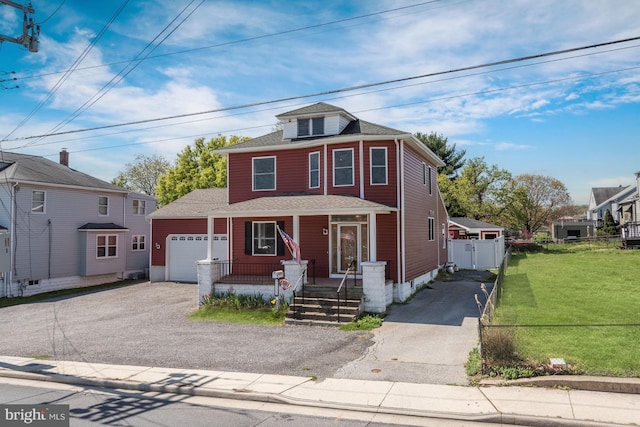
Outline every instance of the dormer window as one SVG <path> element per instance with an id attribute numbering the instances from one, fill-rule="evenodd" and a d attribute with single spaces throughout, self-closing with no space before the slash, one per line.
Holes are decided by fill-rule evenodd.
<path id="1" fill-rule="evenodd" d="M 317 118 L 297 119 L 298 131 L 298 137 L 321 135 L 325 134 L 324 127 L 324 117 L 315 117 Z"/>

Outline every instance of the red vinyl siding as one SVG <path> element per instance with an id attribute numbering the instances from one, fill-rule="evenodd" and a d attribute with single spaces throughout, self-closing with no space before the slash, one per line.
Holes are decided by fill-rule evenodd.
<path id="1" fill-rule="evenodd" d="M 359 146 L 359 142 L 352 142 L 354 143 L 330 145 L 327 152 L 327 172 L 328 188 L 327 193 L 334 195 L 349 195 L 359 197 L 360 195 L 360 177 L 359 158 L 360 160 Z M 343 149 L 353 149 L 353 155 L 354 185 L 350 186 L 334 186 L 333 171 L 333 152 L 336 150 L 341 150 Z"/>
<path id="2" fill-rule="evenodd" d="M 394 281 L 397 282 L 397 228 L 396 223 L 397 217 L 397 213 L 390 213 L 392 214 L 378 215 L 376 217 L 376 229 L 377 261 L 387 261 L 387 272 Z"/>
<path id="3" fill-rule="evenodd" d="M 323 228 L 329 229 L 328 216 L 305 216 L 300 218 L 299 222 L 300 232 L 300 243 L 302 258 L 306 260 L 315 260 L 315 271 L 316 277 L 328 277 L 329 273 L 329 258 L 328 254 L 329 248 L 329 235 L 323 235 Z"/>
<path id="4" fill-rule="evenodd" d="M 406 251 L 405 258 L 405 269 L 406 275 L 405 280 L 409 281 L 438 267 L 441 243 L 440 236 L 440 224 L 447 219 L 442 217 L 442 211 L 439 207 L 440 199 L 437 188 L 436 172 L 437 168 L 432 164 L 426 163 L 433 168 L 433 192 L 429 194 L 428 184 L 423 184 L 422 173 L 424 159 L 411 148 L 405 145 L 404 154 L 405 192 L 404 196 L 405 246 Z M 434 217 L 434 241 L 428 241 L 428 217 Z M 439 263 L 443 262 L 442 256 Z"/>
<path id="5" fill-rule="evenodd" d="M 397 207 L 397 171 L 396 150 L 394 141 L 377 141 L 364 144 L 363 154 L 364 180 L 364 198 L 384 205 Z M 370 156 L 372 147 L 377 148 L 387 148 L 387 185 L 371 185 L 371 161 Z"/>
<path id="6" fill-rule="evenodd" d="M 200 218 L 196 219 L 152 219 L 152 227 L 151 266 L 162 266 L 166 265 L 166 239 L 169 234 L 207 234 L 207 218 Z M 159 243 L 161 249 L 156 249 Z"/>

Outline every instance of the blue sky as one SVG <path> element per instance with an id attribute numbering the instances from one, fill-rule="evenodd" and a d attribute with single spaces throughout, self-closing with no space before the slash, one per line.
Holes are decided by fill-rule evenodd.
<path id="1" fill-rule="evenodd" d="M 60 149 L 68 148 L 71 167 L 109 181 L 138 154 L 159 154 L 174 162 L 177 153 L 197 138 L 222 134 L 254 137 L 270 132 L 276 124 L 275 115 L 321 100 L 342 107 L 362 119 L 411 132 L 439 132 L 466 152 L 466 158 L 479 157 L 514 174 L 540 174 L 557 178 L 566 185 L 576 204 L 587 204 L 591 187 L 632 184 L 640 165 L 640 40 L 533 60 L 454 73 L 341 93 L 167 120 L 35 138 L 39 135 L 86 129 L 229 108 L 439 72 L 640 36 L 640 1 L 555 0 L 323 1 L 114 0 L 106 2 L 75 0 L 32 0 L 35 21 L 41 23 L 40 48 L 37 54 L 8 41 L 0 45 L 0 73 L 15 72 L 16 81 L 4 81 L 0 90 L 0 135 L 2 149 L 44 156 L 57 161 Z M 16 37 L 22 29 L 22 14 L 12 7 L 0 5 L 0 34 Z M 120 14 L 109 24 L 116 11 L 124 5 Z M 13 76 L 0 74 L 0 81 Z"/>

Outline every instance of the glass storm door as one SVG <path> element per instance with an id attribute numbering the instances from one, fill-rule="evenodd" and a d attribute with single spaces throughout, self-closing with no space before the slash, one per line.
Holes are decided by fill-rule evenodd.
<path id="1" fill-rule="evenodd" d="M 338 243 L 337 247 L 338 253 L 338 270 L 340 274 L 346 271 L 353 260 L 356 260 L 356 271 L 359 271 L 359 262 L 361 258 L 361 247 L 360 243 L 361 239 L 361 228 L 360 224 L 338 224 Z"/>

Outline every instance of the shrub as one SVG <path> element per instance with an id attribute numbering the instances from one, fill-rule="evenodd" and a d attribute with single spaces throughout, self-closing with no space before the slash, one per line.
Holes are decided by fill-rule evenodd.
<path id="1" fill-rule="evenodd" d="M 363 315 L 354 321 L 340 327 L 340 330 L 345 330 L 349 331 L 356 330 L 371 330 L 379 327 L 383 324 L 384 317 L 383 315 L 367 313 Z"/>
<path id="2" fill-rule="evenodd" d="M 491 363 L 502 362 L 510 362 L 518 360 L 518 357 L 516 351 L 515 334 L 513 330 L 509 328 L 489 327 L 484 329 L 482 336 L 482 344 L 483 355 L 487 361 Z"/>
<path id="3" fill-rule="evenodd" d="M 269 302 L 265 300 L 261 294 L 246 295 L 242 294 L 237 294 L 232 291 L 221 293 L 214 293 L 207 295 L 203 295 L 201 298 L 201 305 L 206 306 L 213 306 L 235 308 L 236 310 L 245 309 L 261 309 L 270 307 Z"/>
<path id="4" fill-rule="evenodd" d="M 468 376 L 474 376 L 480 374 L 482 370 L 482 362 L 478 348 L 475 348 L 469 353 L 467 362 L 465 364 L 465 371 Z"/>

